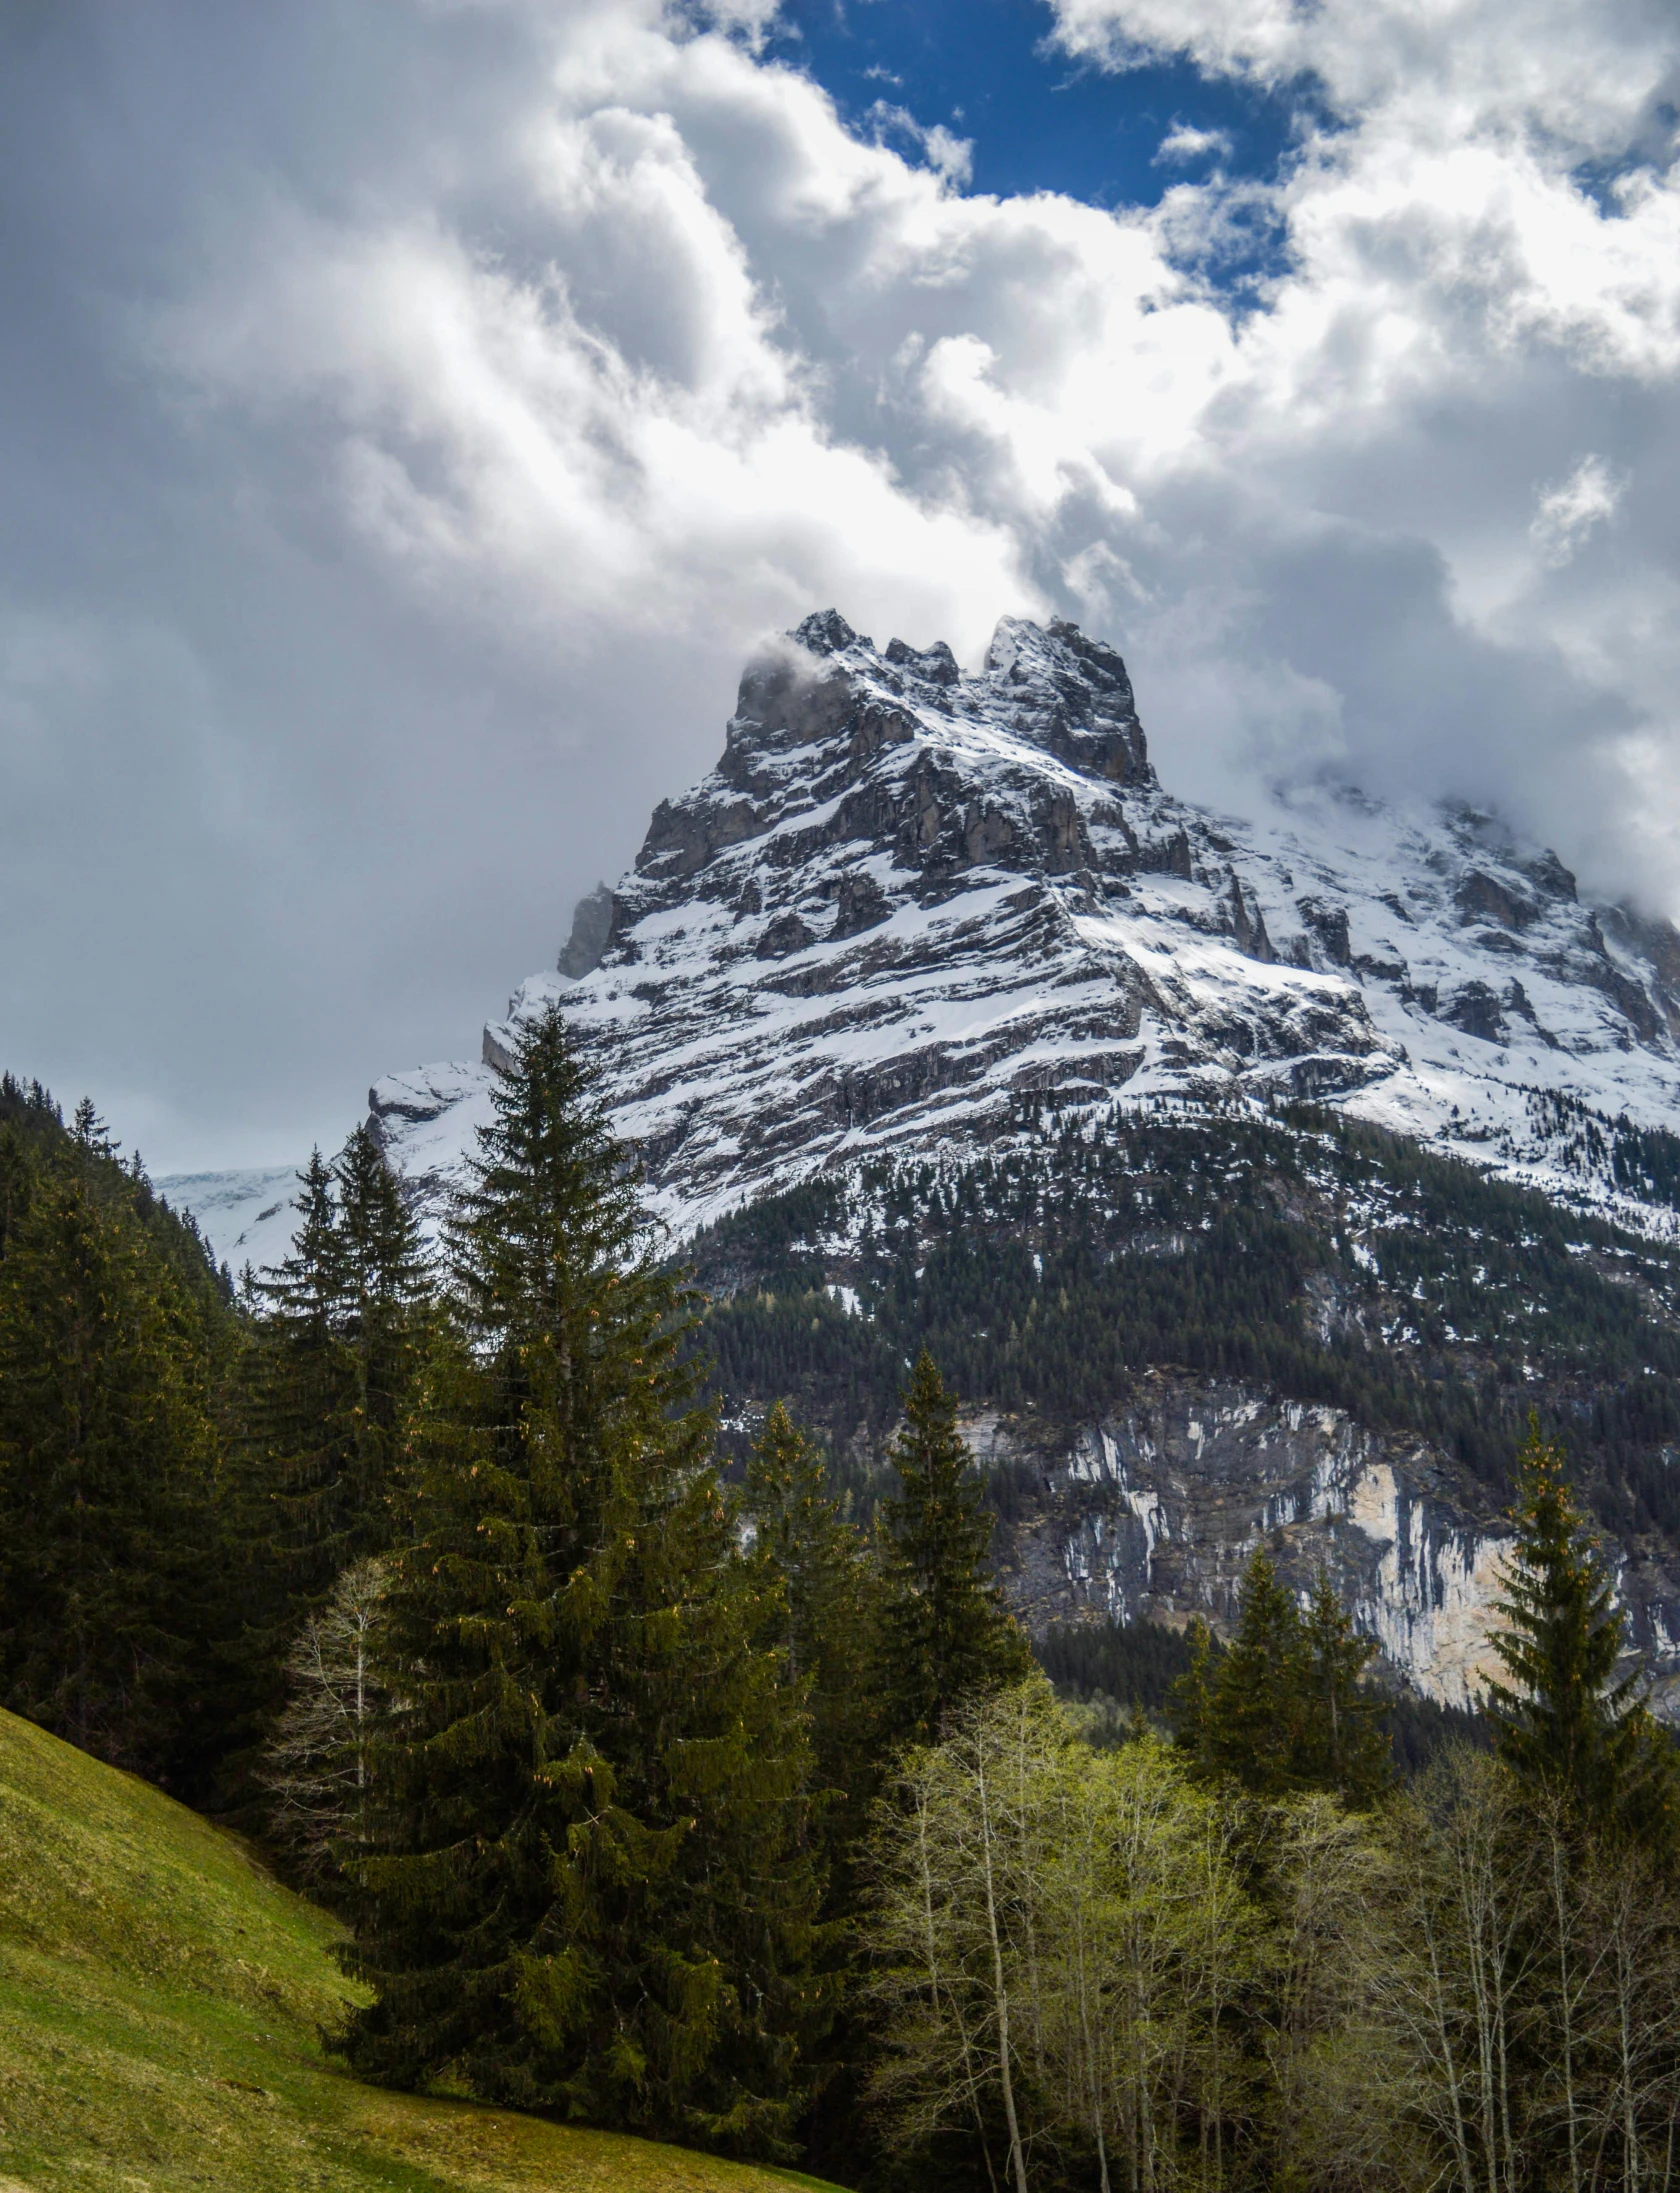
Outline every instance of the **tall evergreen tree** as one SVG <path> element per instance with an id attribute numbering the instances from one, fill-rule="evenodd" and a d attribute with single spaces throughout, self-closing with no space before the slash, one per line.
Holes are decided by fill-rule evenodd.
<path id="1" fill-rule="evenodd" d="M 1666 1844 L 1675 1836 L 1673 1744 L 1652 1722 L 1640 1699 L 1641 1670 L 1614 1679 L 1625 1640 L 1612 1589 L 1567 1479 L 1563 1451 L 1545 1439 L 1533 1414 L 1520 1457 L 1515 1546 L 1498 1610 L 1506 1622 L 1493 1641 L 1508 1678 L 1488 1685 L 1498 1749 L 1526 1785 L 1561 1799 L 1586 1823 L 1605 1830 L 1625 1824 Z"/>
<path id="2" fill-rule="evenodd" d="M 1179 1741 L 1204 1771 L 1229 1775 L 1260 1795 L 1279 1796 L 1299 1787 L 1298 1758 L 1302 1731 L 1301 1628 L 1298 1607 L 1264 1551 L 1256 1550 L 1245 1571 L 1235 1636 L 1210 1667 L 1207 1633 L 1198 1625 L 1191 1676 L 1180 1695 Z"/>
<path id="3" fill-rule="evenodd" d="M 340 1539 L 346 1560 L 354 1564 L 388 1545 L 392 1522 L 390 1501 L 426 1332 L 431 1273 L 408 1197 L 365 1123 L 355 1129 L 334 1164 L 341 1291 L 337 1322 L 352 1381 L 348 1450 L 340 1485 Z"/>
<path id="4" fill-rule="evenodd" d="M 258 1523 L 259 1540 L 279 1553 L 285 1601 L 319 1599 L 345 1564 L 343 1487 L 354 1442 L 354 1366 L 341 1329 L 346 1270 L 333 1171 L 317 1147 L 299 1178 L 293 1248 L 269 1276 L 248 1281 L 247 1301 L 259 1320 L 250 1366 L 252 1432 L 259 1453 L 252 1476 L 272 1508 Z"/>
<path id="5" fill-rule="evenodd" d="M 22 1136 L 10 1121 L 0 1126 L 0 1258 L 4 1257 L 7 1244 L 21 1222 L 30 1197 L 33 1173 Z"/>
<path id="6" fill-rule="evenodd" d="M 1362 1679 L 1378 1649 L 1375 1640 L 1359 1635 L 1324 1569 L 1320 1568 L 1300 1628 L 1300 1733 L 1296 1772 L 1304 1785 L 1333 1791 L 1357 1809 L 1370 1805 L 1392 1786 L 1394 1775 L 1390 1742 L 1383 1725 L 1385 1697 Z"/>
<path id="7" fill-rule="evenodd" d="M 8 1232 L 0 1273 L 0 1701 L 101 1756 L 160 1778 L 179 1776 L 200 1745 L 208 1741 L 204 1641 L 214 1629 L 217 1444 L 205 1386 L 205 1338 L 198 1312 L 148 1238 L 89 1107 L 83 1107 L 73 1148 L 43 1164 Z"/>
<path id="8" fill-rule="evenodd" d="M 871 1680 L 880 1593 L 865 1541 L 827 1491 L 823 1457 L 778 1400 L 748 1458 L 741 1504 L 753 1532 L 752 1566 L 759 1594 L 761 1637 L 784 1655 L 789 1678 L 809 1713 L 816 1777 L 824 1793 L 822 1842 L 832 1867 L 862 1831 L 879 1785 L 880 1711 Z"/>
<path id="9" fill-rule="evenodd" d="M 1361 1682 L 1376 1647 L 1356 1634 L 1324 1570 L 1319 1572 L 1306 1618 L 1263 1550 L 1256 1550 L 1245 1573 L 1235 1638 L 1215 1660 L 1205 1625 L 1193 1625 L 1191 1670 L 1177 1688 L 1178 1740 L 1204 1774 L 1231 1777 L 1256 1794 L 1272 1798 L 1312 1789 L 1330 1790 L 1356 1806 L 1368 1805 L 1387 1788 L 1393 1776 L 1380 1718 L 1383 1700 Z"/>
<path id="10" fill-rule="evenodd" d="M 889 1732 L 899 1743 L 936 1741 L 947 1715 L 958 1702 L 1024 1678 L 1032 1666 L 1029 1649 L 990 1576 L 988 1558 L 992 1527 L 966 1445 L 956 1430 L 956 1399 L 946 1391 L 930 1353 L 922 1350 L 904 1400 L 905 1422 L 891 1450 L 901 1489 L 884 1506 L 882 1664 L 877 1683 Z"/>
<path id="11" fill-rule="evenodd" d="M 284 1622 L 295 1605 L 319 1605 L 343 1570 L 383 1550 L 390 1540 L 392 1485 L 424 1336 L 429 1270 L 403 1189 L 365 1125 L 357 1128 L 330 1167 L 317 1149 L 301 1176 L 293 1248 L 271 1276 L 250 1283 L 249 1299 L 257 1317 L 250 1373 L 252 1427 L 258 1452 L 253 1474 L 271 1512 L 258 1527 L 264 1538 L 277 1530 Z"/>
<path id="12" fill-rule="evenodd" d="M 810 1761 L 794 1699 L 779 1685 L 777 1656 L 754 1640 L 750 1577 L 709 1459 L 711 1427 L 683 1358 L 688 1302 L 652 1254 L 631 1173 L 602 1113 L 594 1075 L 554 1010 L 523 1028 L 450 1239 L 460 1333 L 432 1351 L 417 1415 L 409 1529 L 391 1556 L 383 1625 L 387 1680 L 400 1703 L 376 1760 L 371 1855 L 361 1864 L 355 1963 L 378 1993 L 346 2041 L 357 2068 L 402 2084 L 453 2071 L 483 2096 L 756 2152 L 783 2152 L 798 2103 L 802 1985 L 818 1890 L 803 1824 Z"/>

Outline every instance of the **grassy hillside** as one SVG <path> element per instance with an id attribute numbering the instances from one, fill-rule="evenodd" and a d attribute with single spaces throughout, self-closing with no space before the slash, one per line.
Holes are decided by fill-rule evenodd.
<path id="1" fill-rule="evenodd" d="M 354 2082 L 324 2059 L 318 2031 L 353 1993 L 331 1956 L 334 1922 L 269 1878 L 239 1842 L 163 1796 L 8 1714 L 0 1713 L 0 2193 L 112 2187 L 127 2193 L 176 2193 L 195 2184 L 226 2193 L 360 2193 L 371 2188 L 434 2193 L 770 2193 L 810 2181 L 625 2138 L 561 2128 L 501 2110 L 383 2093 Z"/>

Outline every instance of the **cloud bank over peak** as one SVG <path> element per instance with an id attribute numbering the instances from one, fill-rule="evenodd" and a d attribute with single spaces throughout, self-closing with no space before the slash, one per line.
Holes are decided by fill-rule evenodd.
<path id="1" fill-rule="evenodd" d="M 966 124 L 886 103 L 854 131 L 811 77 L 768 54 L 769 7 L 686 15 L 646 0 L 436 6 L 316 0 L 236 21 L 163 0 L 144 12 L 40 16 L 0 73 L 0 178 L 26 214 L 3 245 L 16 310 L 0 337 L 0 442 L 19 484 L 0 562 L 0 765 L 12 790 L 7 891 L 69 876 L 82 912 L 6 978 L 15 1063 L 128 1102 L 172 1162 L 263 1161 L 336 1129 L 373 1072 L 460 1043 L 497 987 L 552 951 L 571 898 L 630 854 L 650 805 L 710 765 L 741 657 L 764 635 L 834 601 L 858 627 L 976 656 L 1000 614 L 1069 614 L 1125 650 L 1164 779 L 1191 795 L 1238 804 L 1272 779 L 1331 771 L 1385 792 L 1500 801 L 1600 886 L 1679 907 L 1680 179 L 1672 127 L 1680 22 L 1658 5 L 1327 0 L 1316 10 L 1181 0 L 1060 0 L 1044 24 L 1072 66 L 1109 72 L 1118 100 L 1142 57 L 1300 93 L 1296 142 L 1272 178 L 1230 177 L 1216 130 L 1162 125 L 1172 185 L 1151 210 L 970 190 Z"/>

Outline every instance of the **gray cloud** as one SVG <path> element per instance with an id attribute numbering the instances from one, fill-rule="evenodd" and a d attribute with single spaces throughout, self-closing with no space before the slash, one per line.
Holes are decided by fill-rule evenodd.
<path id="1" fill-rule="evenodd" d="M 1680 287 L 1660 248 L 1673 205 L 1650 120 L 1665 18 L 1623 8 L 1600 43 L 1630 89 L 1577 104 L 1595 152 L 1637 151 L 1645 179 L 1606 212 L 1506 131 L 1429 144 L 1418 100 L 1460 111 L 1500 12 L 1465 15 L 1452 80 L 1374 78 L 1348 67 L 1350 127 L 1277 186 L 1291 270 L 1239 317 L 1194 274 L 1194 246 L 1228 210 L 1218 178 L 1177 188 L 1154 217 L 977 197 L 841 131 L 820 92 L 727 39 L 672 33 L 652 0 L 222 9 L 106 3 L 12 10 L 0 35 L 0 464 L 0 900 L 11 945 L 0 987 L 5 1062 L 98 1100 L 159 1166 L 266 1161 L 341 1135 L 374 1073 L 471 1047 L 478 1020 L 558 945 L 572 899 L 632 854 L 649 807 L 712 762 L 741 656 L 762 632 L 835 600 L 860 627 L 977 652 L 998 613 L 1063 609 L 1126 649 L 1163 774 L 1197 796 L 1240 801 L 1256 779 L 1326 767 L 1388 789 L 1499 798 L 1605 887 L 1676 900 L 1676 402 Z M 1581 74 L 1597 11 L 1561 1 L 1560 63 Z M 1091 3 L 1090 38 L 1126 11 Z"/>

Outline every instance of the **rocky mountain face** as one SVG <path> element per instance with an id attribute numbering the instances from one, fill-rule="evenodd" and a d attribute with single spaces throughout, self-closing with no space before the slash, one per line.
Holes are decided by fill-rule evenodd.
<path id="1" fill-rule="evenodd" d="M 1006 1529 L 1003 1542 L 1012 1591 L 1027 1620 L 1065 1619 L 1070 1608 L 1130 1620 L 1220 1619 L 1235 1612 L 1243 1562 L 1254 1545 L 1266 1542 L 1285 1571 L 1300 1580 L 1325 1567 L 1364 1631 L 1379 1640 L 1386 1659 L 1442 1704 L 1466 1705 L 1495 1667 L 1485 1617 L 1510 1536 L 1501 1526 L 1470 1520 L 1463 1479 L 1422 1441 L 1367 1431 L 1336 1408 L 1277 1399 L 1242 1387 L 1152 1370 L 1113 1416 L 1080 1430 L 1045 1479 L 1045 1499 L 1031 1529 Z M 1019 1434 L 1006 1419 L 976 1418 L 967 1436 L 994 1468 L 1017 1460 Z"/>
<path id="2" fill-rule="evenodd" d="M 1680 1683 L 1680 1277 L 1670 1249 L 1317 1106 L 1285 1105 L 1264 1116 L 1116 1105 L 1037 1115 L 971 1160 L 878 1159 L 759 1201 L 700 1232 L 691 1247 L 713 1305 L 705 1329 L 732 1443 L 743 1445 L 766 1399 L 780 1394 L 827 1435 L 843 1487 L 867 1498 L 909 1357 L 926 1344 L 970 1405 L 964 1424 L 998 1506 L 1000 1565 L 1016 1603 L 1034 1628 L 1068 1617 L 1226 1618 L 1249 1554 L 1264 1544 L 1288 1581 L 1305 1593 L 1323 1565 L 1395 1670 L 1442 1703 L 1462 1703 L 1485 1673 L 1500 1565 L 1509 1546 L 1510 1463 L 1532 1408 L 1569 1447 L 1577 1483 L 1601 1527 L 1634 1640 L 1672 1692 Z"/>
<path id="3" fill-rule="evenodd" d="M 875 647 L 829 611 L 747 668 L 719 766 L 687 794 L 658 806 L 632 873 L 582 902 L 557 972 L 527 981 L 510 1005 L 510 1021 L 558 996 L 602 1051 L 619 1125 L 640 1147 L 657 1207 L 679 1232 L 815 1169 L 880 1149 L 984 1142 L 1023 1091 L 1064 1100 L 1313 1096 L 1649 1227 L 1672 1228 L 1672 1208 L 1595 1152 L 1577 1108 L 1662 1128 L 1680 1104 L 1680 934 L 1616 907 L 1584 905 L 1559 859 L 1465 808 L 1406 814 L 1345 790 L 1304 793 L 1255 823 L 1213 816 L 1160 787 L 1121 658 L 1068 624 L 1000 623 L 980 670 L 964 673 L 946 648 Z M 471 1066 L 392 1076 L 372 1091 L 372 1113 L 404 1168 L 442 1178 L 469 1137 L 485 1083 Z M 506 1025 L 485 1029 L 484 1061 L 504 1055 Z"/>
<path id="4" fill-rule="evenodd" d="M 557 998 L 600 1057 L 618 1129 L 639 1147 L 653 1204 L 680 1242 L 813 1180 L 847 1183 L 853 1220 L 803 1276 L 814 1326 L 845 1319 L 855 1402 L 862 1329 L 885 1313 L 854 1272 L 859 1226 L 887 1225 L 895 1180 L 1036 1147 L 1049 1119 L 1266 1116 L 1306 1100 L 1541 1194 L 1599 1227 L 1556 1254 L 1635 1263 L 1650 1320 L 1674 1324 L 1655 1256 L 1675 1232 L 1680 1182 L 1680 935 L 1616 906 L 1586 904 L 1559 859 L 1465 807 L 1408 811 L 1324 786 L 1244 822 L 1183 803 L 1160 785 L 1120 656 L 1067 624 L 1000 623 L 980 668 L 966 672 L 944 646 L 878 648 L 829 611 L 750 663 L 713 773 L 656 810 L 632 872 L 581 904 L 557 969 L 526 981 L 474 1060 L 387 1077 L 370 1093 L 390 1160 L 431 1196 L 457 1176 L 518 1019 Z M 1186 1362 L 1190 1325 L 1166 1322 L 1122 1377 L 1063 1409 L 988 1401 L 972 1422 L 977 1449 L 1022 1495 L 1005 1531 L 1004 1566 L 1028 1614 L 1224 1612 L 1247 1550 L 1270 1536 L 1299 1582 L 1324 1558 L 1397 1671 L 1444 1700 L 1476 1687 L 1503 1538 L 1502 1497 L 1422 1402 L 1328 1401 L 1276 1340 L 1257 1380 Z M 1479 1332 L 1426 1288 L 1348 1312 L 1387 1243 L 1338 1217 L 1334 1197 L 1316 1207 L 1287 1315 L 1333 1350 L 1413 1354 L 1419 1395 L 1436 1379 L 1581 1407 L 1622 1368 Z M 1611 1440 L 1601 1467 L 1625 1592 L 1642 1643 L 1679 1666 L 1680 1584 L 1660 1488 L 1641 1504 L 1614 1473 L 1666 1468 L 1662 1410 L 1635 1466 Z M 878 1444 L 885 1425 L 814 1372 L 803 1384 L 842 1449 Z M 1194 1225 L 1092 1248 L 1208 1270 Z M 744 1421 L 773 1394 L 784 1358 L 766 1343 L 727 1398 Z M 794 1300 L 749 1259 L 735 1276 L 714 1258 L 707 1279 L 729 1298 Z M 1008 1385 L 983 1349 L 963 1373 L 976 1402 Z M 910 1261 L 894 1283 L 916 1298 L 924 1266 Z M 1252 1191 L 1284 1213 L 1290 1197 L 1273 1182 Z"/>
<path id="5" fill-rule="evenodd" d="M 1304 1593 L 1322 1567 L 1363 1632 L 1378 1641 L 1383 1662 L 1439 1704 L 1473 1706 L 1488 1679 L 1504 1673 L 1491 1646 L 1490 1614 L 1512 1537 L 1486 1496 L 1426 1440 L 1363 1428 L 1343 1411 L 1233 1385 L 1152 1370 L 1121 1410 L 1076 1432 L 1059 1455 L 1031 1457 L 1043 1487 L 1026 1520 L 1005 1525 L 999 1541 L 1010 1596 L 1029 1628 L 1086 1615 L 1181 1624 L 1194 1614 L 1221 1626 L 1236 1612 L 1243 1567 L 1254 1547 L 1265 1544 L 1281 1573 Z M 1630 1634 L 1655 1675 L 1653 1699 L 1659 1713 L 1680 1722 L 1680 1575 L 1666 1545 L 1654 1557 L 1613 1544 L 1618 1586 Z M 1009 1421 L 985 1415 L 970 1419 L 966 1435 L 982 1461 L 1007 1467 L 1031 1448 Z"/>

